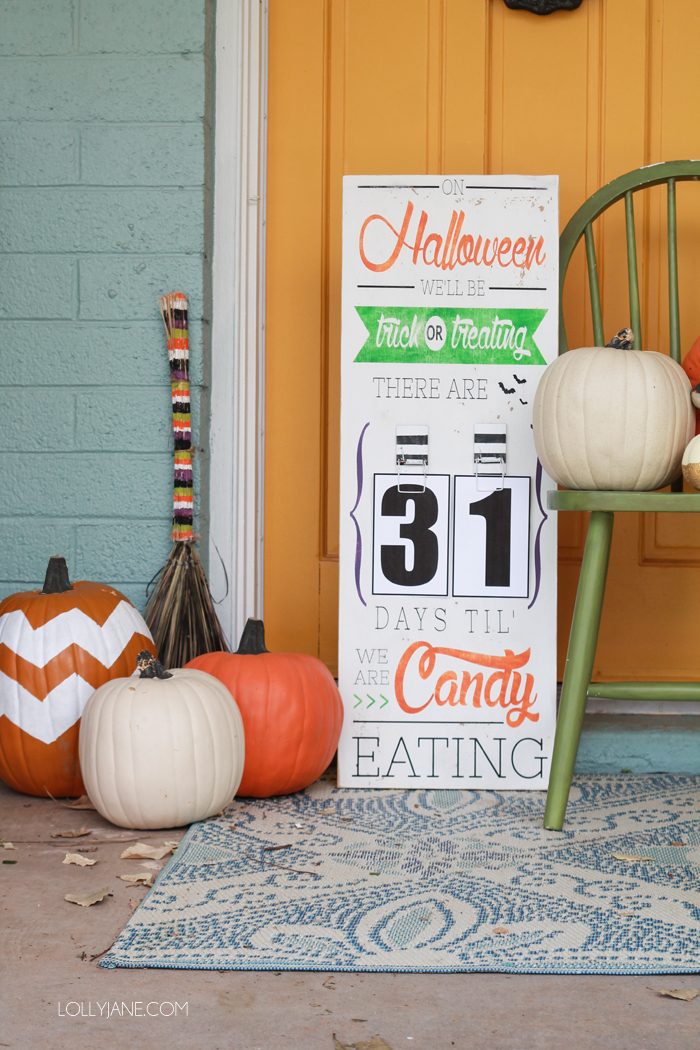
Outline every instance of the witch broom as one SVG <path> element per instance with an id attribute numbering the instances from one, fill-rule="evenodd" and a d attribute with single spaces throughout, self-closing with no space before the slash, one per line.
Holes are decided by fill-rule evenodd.
<path id="1" fill-rule="evenodd" d="M 196 656 L 213 651 L 230 651 L 217 617 L 203 566 L 194 547 L 192 445 L 189 373 L 188 300 L 182 292 L 172 292 L 160 298 L 160 308 L 166 331 L 172 395 L 172 421 L 174 440 L 174 475 L 172 532 L 173 546 L 167 561 L 155 579 L 154 588 L 147 602 L 145 617 L 156 644 L 160 660 L 165 667 L 181 667 Z"/>

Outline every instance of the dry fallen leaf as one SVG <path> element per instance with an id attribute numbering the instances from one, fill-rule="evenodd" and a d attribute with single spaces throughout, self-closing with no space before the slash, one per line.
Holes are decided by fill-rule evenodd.
<path id="1" fill-rule="evenodd" d="M 700 989 L 685 988 L 681 988 L 677 989 L 665 989 L 658 992 L 658 996 L 671 998 L 684 1001 L 691 1001 L 700 996 Z"/>
<path id="2" fill-rule="evenodd" d="M 68 830 L 51 833 L 51 838 L 79 838 L 92 834 L 92 829 L 86 827 L 82 827 L 76 830 Z"/>
<path id="3" fill-rule="evenodd" d="M 72 864 L 80 866 L 92 866 L 96 864 L 98 860 L 88 858 L 79 853 L 69 853 L 71 852 L 65 854 L 62 864 Z"/>
<path id="4" fill-rule="evenodd" d="M 496 935 L 508 935 L 511 931 L 507 928 L 502 926 L 494 927 L 493 932 Z"/>
<path id="5" fill-rule="evenodd" d="M 373 1035 L 370 1039 L 359 1042 L 355 1042 L 348 1044 L 340 1042 L 334 1032 L 333 1036 L 334 1042 L 334 1050 L 392 1050 L 392 1047 L 383 1038 L 378 1035 Z"/>
<path id="6" fill-rule="evenodd" d="M 64 895 L 64 899 L 69 902 L 76 904 L 82 907 L 88 907 L 100 902 L 112 894 L 107 886 L 90 894 L 82 895 L 68 894 Z"/>
<path id="7" fill-rule="evenodd" d="M 17 847 L 11 842 L 9 841 L 3 841 L 1 844 L 2 848 L 3 848 L 7 850 L 16 850 Z"/>
<path id="8" fill-rule="evenodd" d="M 650 862 L 654 860 L 653 857 L 645 855 L 638 855 L 622 853 L 613 853 L 612 857 L 617 860 L 630 863 L 643 862 Z"/>
<path id="9" fill-rule="evenodd" d="M 131 884 L 142 884 L 149 887 L 153 885 L 153 874 L 150 872 L 140 872 L 142 873 L 122 874 L 117 877 L 121 880 Z"/>
<path id="10" fill-rule="evenodd" d="M 141 842 L 127 848 L 121 854 L 121 859 L 145 859 L 160 860 L 175 850 L 178 844 L 177 842 L 166 842 L 162 847 L 156 846 L 150 846 Z"/>
<path id="11" fill-rule="evenodd" d="M 74 810 L 90 810 L 95 811 L 95 807 L 92 803 L 87 795 L 84 795 L 69 803 L 61 803 L 62 807 Z"/>

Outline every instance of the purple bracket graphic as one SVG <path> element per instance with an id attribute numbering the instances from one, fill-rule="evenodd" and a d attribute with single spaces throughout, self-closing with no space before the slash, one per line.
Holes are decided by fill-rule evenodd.
<path id="1" fill-rule="evenodd" d="M 357 494 L 355 503 L 350 513 L 350 517 L 355 525 L 356 533 L 355 572 L 355 584 L 358 596 L 363 605 L 367 605 L 361 591 L 360 582 L 360 576 L 362 556 L 362 539 L 359 524 L 355 516 L 355 512 L 359 505 L 363 489 L 363 470 L 362 447 L 365 434 L 370 424 L 368 420 L 363 427 L 358 440 L 356 455 Z"/>
<path id="2" fill-rule="evenodd" d="M 537 599 L 539 592 L 541 580 L 541 555 L 540 546 L 541 532 L 544 525 L 548 518 L 543 506 L 541 496 L 541 491 L 543 471 L 542 465 L 538 458 L 535 478 L 536 482 L 536 491 L 537 503 L 541 513 L 542 517 L 538 527 L 535 539 L 534 557 L 535 569 L 535 590 L 532 600 L 528 606 L 528 610 L 533 607 Z"/>

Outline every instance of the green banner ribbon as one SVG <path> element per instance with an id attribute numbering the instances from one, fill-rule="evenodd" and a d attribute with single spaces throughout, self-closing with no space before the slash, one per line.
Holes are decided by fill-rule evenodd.
<path id="1" fill-rule="evenodd" d="M 368 331 L 368 337 L 354 361 L 417 364 L 471 364 L 542 365 L 546 363 L 534 339 L 534 335 L 547 311 L 541 308 L 515 308 L 395 307 L 359 306 L 355 309 Z"/>

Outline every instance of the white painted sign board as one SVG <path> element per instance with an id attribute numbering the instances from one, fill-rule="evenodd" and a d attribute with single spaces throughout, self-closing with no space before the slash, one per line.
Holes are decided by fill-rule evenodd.
<path id="1" fill-rule="evenodd" d="M 533 395 L 544 367 L 557 356 L 558 250 L 557 179 L 551 176 L 354 176 L 343 179 L 343 251 L 339 684 L 346 712 L 337 763 L 340 786 L 543 789 L 548 781 L 555 716 L 556 670 L 556 523 L 544 504 L 549 480 L 537 460 L 531 429 Z"/>

